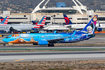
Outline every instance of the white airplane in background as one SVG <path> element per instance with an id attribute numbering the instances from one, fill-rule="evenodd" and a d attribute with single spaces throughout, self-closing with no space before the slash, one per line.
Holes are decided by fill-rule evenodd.
<path id="1" fill-rule="evenodd" d="M 10 34 L 11 33 L 15 31 L 20 31 L 20 32 L 25 30 L 26 31 L 31 30 L 33 28 L 39 28 L 45 25 L 46 17 L 46 16 L 43 17 L 38 24 L 34 25 L 30 24 L 6 24 L 8 23 L 8 19 L 9 17 L 8 16 L 1 22 L 0 27 L 0 31 L 2 31 L 2 30 L 6 32 L 9 32 L 10 30 Z"/>
<path id="2" fill-rule="evenodd" d="M 61 25 L 53 24 L 45 26 L 44 27 L 43 29 L 46 30 L 71 30 L 69 29 L 77 30 L 81 30 L 88 24 L 74 24 L 70 21 L 72 20 L 68 20 L 70 19 L 65 15 L 62 16 L 64 16 L 65 24 L 66 25 Z M 98 31 L 102 30 L 102 28 L 100 28 L 100 24 L 97 23 L 96 26 Z"/>
<path id="3" fill-rule="evenodd" d="M 47 30 L 69 30 L 70 29 L 69 25 L 70 27 L 72 23 L 73 24 L 69 19 L 68 17 L 67 19 L 64 15 L 65 21 L 66 22 L 65 25 L 53 24 L 49 25 L 49 24 L 43 27 L 45 28 L 42 29 Z"/>
<path id="4" fill-rule="evenodd" d="M 67 29 L 69 26 L 70 29 L 81 30 L 88 24 L 73 24 L 65 14 L 64 16 L 63 14 L 66 24 L 68 20 L 71 24 L 72 25 L 66 25 Z M 96 24 L 97 30 L 99 30 L 100 32 L 101 27 L 102 26 L 98 23 Z M 105 28 L 105 27 L 104 26 L 104 28 Z"/>

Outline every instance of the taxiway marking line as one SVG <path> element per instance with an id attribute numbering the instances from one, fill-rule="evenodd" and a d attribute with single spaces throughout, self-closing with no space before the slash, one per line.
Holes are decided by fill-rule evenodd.
<path id="1" fill-rule="evenodd" d="M 14 60 L 14 62 L 16 62 L 24 60 L 25 59 L 17 59 L 19 60 Z"/>

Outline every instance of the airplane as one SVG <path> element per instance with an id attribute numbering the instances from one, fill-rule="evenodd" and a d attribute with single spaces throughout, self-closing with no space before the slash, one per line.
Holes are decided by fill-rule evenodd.
<path id="1" fill-rule="evenodd" d="M 81 30 L 87 25 L 85 24 L 73 24 L 65 14 L 63 14 L 65 21 L 67 24 L 67 20 L 72 24 L 70 25 L 66 25 L 66 27 L 72 29 Z M 103 30 L 101 29 L 100 28 L 100 24 L 98 22 L 96 25 L 97 31 Z"/>
<path id="2" fill-rule="evenodd" d="M 18 44 L 27 44 L 30 43 L 28 44 L 39 45 L 48 45 L 49 47 L 52 46 L 53 48 L 55 42 L 56 43 L 67 43 L 76 42 L 80 41 L 87 40 L 95 36 L 94 32 L 95 30 L 95 25 L 97 22 L 98 15 L 95 15 L 90 21 L 83 29 L 84 30 L 79 31 L 75 31 L 72 33 L 36 33 L 22 34 L 13 34 L 8 36 L 1 41 L 3 41 L 9 44 L 9 45 Z M 5 47 L 5 44 L 4 45 Z"/>
<path id="3" fill-rule="evenodd" d="M 45 26 L 44 26 L 43 30 L 67 30 L 71 29 L 66 27 L 69 26 L 72 24 L 73 24 L 69 19 L 69 18 L 64 17 L 65 19 L 65 23 L 66 21 L 65 25 L 61 25 L 53 24 L 49 25 L 49 24 Z"/>
<path id="4" fill-rule="evenodd" d="M 5 32 L 9 32 L 9 30 L 11 34 L 12 33 L 15 31 L 21 31 L 19 32 L 24 31 L 29 31 L 33 28 L 40 28 L 45 25 L 46 17 L 47 16 L 43 16 L 43 17 L 39 23 L 35 25 L 29 24 L 7 24 L 8 20 L 8 18 L 6 18 L 1 22 L 5 24 L 5 26 L 0 26 L 0 30 L 4 30 Z"/>

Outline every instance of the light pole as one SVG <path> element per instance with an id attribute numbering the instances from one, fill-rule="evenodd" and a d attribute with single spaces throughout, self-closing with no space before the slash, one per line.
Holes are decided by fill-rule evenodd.
<path id="1" fill-rule="evenodd" d="M 54 16 L 53 14 L 54 23 L 55 25 L 55 4 L 53 4 L 54 6 Z"/>
<path id="2" fill-rule="evenodd" d="M 53 15 L 54 19 L 54 25 L 55 23 L 55 14 Z"/>

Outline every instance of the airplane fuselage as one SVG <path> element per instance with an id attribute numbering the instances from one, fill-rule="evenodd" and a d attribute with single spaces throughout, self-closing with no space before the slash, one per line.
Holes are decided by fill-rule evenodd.
<path id="1" fill-rule="evenodd" d="M 41 45 L 48 45 L 48 43 L 66 43 L 75 42 L 88 39 L 91 37 L 87 35 L 89 34 L 76 34 L 73 36 L 72 37 L 72 33 L 40 33 L 32 34 L 34 33 L 30 34 L 16 34 L 10 35 L 3 39 L 4 42 L 9 43 L 16 44 L 31 43 L 35 43 Z"/>
<path id="2" fill-rule="evenodd" d="M 35 25 L 29 24 L 5 24 L 7 25 L 3 24 L 5 25 L 0 25 L 0 30 L 9 31 L 11 26 L 12 28 L 18 31 L 27 30 L 32 30 L 30 29 L 35 27 Z"/>
<path id="3" fill-rule="evenodd" d="M 47 30 L 69 30 L 71 28 L 68 28 L 64 25 L 50 25 L 46 26 L 42 29 Z"/>

